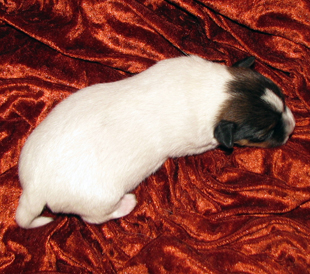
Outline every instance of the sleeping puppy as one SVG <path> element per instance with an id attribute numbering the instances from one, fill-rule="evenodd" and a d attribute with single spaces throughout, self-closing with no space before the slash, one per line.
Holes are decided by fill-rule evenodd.
<path id="1" fill-rule="evenodd" d="M 83 89 L 75 93 L 56 106 L 46 118 L 30 135 L 22 150 L 19 163 L 19 177 L 23 190 L 16 213 L 16 221 L 22 228 L 32 228 L 41 226 L 51 222 L 53 218 L 39 216 L 46 205 L 54 212 L 78 214 L 87 222 L 99 224 L 129 214 L 134 208 L 137 202 L 134 194 L 129 193 L 142 181 L 157 170 L 169 158 L 201 153 L 221 145 L 231 148 L 234 144 L 263 147 L 272 147 L 284 144 L 294 129 L 295 123 L 291 111 L 285 104 L 284 98 L 279 88 L 271 81 L 250 68 L 254 61 L 253 57 L 248 58 L 229 68 L 225 66 L 207 61 L 196 56 L 186 56 L 161 61 L 145 71 L 132 77 L 112 83 L 97 84 Z"/>

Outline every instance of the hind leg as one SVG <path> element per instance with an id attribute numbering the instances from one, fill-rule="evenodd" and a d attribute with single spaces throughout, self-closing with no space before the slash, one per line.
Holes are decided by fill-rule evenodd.
<path id="1" fill-rule="evenodd" d="M 133 210 L 137 203 L 137 202 L 136 198 L 134 194 L 125 194 L 114 207 L 112 212 L 107 214 L 98 216 L 99 215 L 87 216 L 82 216 L 83 220 L 89 223 L 93 223 L 100 224 L 108 221 L 112 219 L 115 219 L 120 218 L 127 215 Z"/>
<path id="2" fill-rule="evenodd" d="M 35 199 L 35 197 L 33 197 L 29 198 L 27 194 L 23 193 L 20 198 L 19 204 L 17 209 L 16 212 L 16 216 L 15 216 L 17 224 L 21 227 L 26 228 L 33 228 L 37 227 L 42 226 L 54 220 L 52 219 L 54 218 L 39 216 L 41 213 L 45 205 L 45 203 L 39 199 Z"/>

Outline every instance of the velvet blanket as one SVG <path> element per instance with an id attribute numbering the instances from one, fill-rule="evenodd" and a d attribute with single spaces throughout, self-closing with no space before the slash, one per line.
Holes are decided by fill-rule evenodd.
<path id="1" fill-rule="evenodd" d="M 310 77 L 310 3 L 306 0 L 133 0 L 0 0 L 0 209 L 0 273 L 240 273 L 310 273 Z M 285 94 L 287 103 L 296 118 L 296 128 L 288 143 L 280 147 L 269 149 L 237 147 L 231 152 L 218 149 L 199 155 L 167 160 L 157 172 L 145 180 L 134 192 L 139 204 L 129 216 L 100 225 L 86 224 L 78 216 L 55 215 L 46 208 L 42 214 L 55 216 L 55 221 L 41 228 L 25 230 L 16 225 L 14 217 L 21 190 L 18 178 L 17 167 L 20 151 L 27 137 L 56 104 L 77 90 L 95 83 L 116 81 L 143 71 L 159 60 L 179 56 L 185 54 L 195 54 L 213 61 L 229 65 L 240 59 L 251 55 L 256 57 L 255 69 L 278 84 Z"/>

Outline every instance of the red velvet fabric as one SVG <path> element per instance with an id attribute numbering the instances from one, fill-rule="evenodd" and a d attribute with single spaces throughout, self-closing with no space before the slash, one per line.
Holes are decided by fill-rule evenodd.
<path id="1" fill-rule="evenodd" d="M 306 0 L 255 0 L 170 0 L 57 0 L 0 0 L 0 198 L 0 273 L 264 273 L 310 273 L 310 94 L 309 90 L 310 80 L 310 3 Z M 286 145 L 274 149 L 236 148 L 230 153 L 217 149 L 200 155 L 168 160 L 156 173 L 148 178 L 134 191 L 139 201 L 136 208 L 129 216 L 100 225 L 89 225 L 76 216 L 55 215 L 55 221 L 45 227 L 29 230 L 20 229 L 13 220 L 21 191 L 18 179 L 17 166 L 20 150 L 27 137 L 56 104 L 75 91 L 95 83 L 116 81 L 144 70 L 159 60 L 184 54 L 198 54 L 207 59 L 229 65 L 242 58 L 251 55 L 257 58 L 255 69 L 275 81 L 284 91 L 287 103 L 294 113 L 297 124 L 293 135 Z M 52 215 L 46 209 L 43 214 Z"/>

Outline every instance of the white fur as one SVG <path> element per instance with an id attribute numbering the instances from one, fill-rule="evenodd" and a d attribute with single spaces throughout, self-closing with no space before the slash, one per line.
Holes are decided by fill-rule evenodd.
<path id="1" fill-rule="evenodd" d="M 295 120 L 291 111 L 288 107 L 286 107 L 284 112 L 283 112 L 282 116 L 285 126 L 286 136 L 287 136 L 284 141 L 283 144 L 286 143 L 289 137 L 289 135 L 291 135 L 295 127 Z"/>
<path id="2" fill-rule="evenodd" d="M 262 99 L 266 101 L 268 103 L 275 107 L 276 110 L 281 113 L 282 112 L 284 111 L 284 105 L 282 100 L 272 91 L 267 88 L 265 89 L 265 93 L 262 97 Z"/>
<path id="3" fill-rule="evenodd" d="M 278 112 L 282 113 L 282 116 L 285 127 L 285 132 L 287 136 L 284 141 L 283 144 L 287 142 L 289 135 L 293 132 L 295 125 L 295 120 L 291 111 L 288 107 L 285 106 L 283 102 L 275 93 L 268 89 L 267 90 L 266 88 L 265 93 L 261 98 L 270 104 L 273 105 Z"/>
<path id="4" fill-rule="evenodd" d="M 16 221 L 22 227 L 27 228 L 40 226 L 52 221 L 52 218 L 38 217 L 46 204 L 54 212 L 72 213 L 80 215 L 84 220 L 93 223 L 100 223 L 123 216 L 131 212 L 136 204 L 135 195 L 126 193 L 131 191 L 143 180 L 158 169 L 168 157 L 176 157 L 192 154 L 197 154 L 216 147 L 219 143 L 213 138 L 214 123 L 221 106 L 228 96 L 225 84 L 233 78 L 225 66 L 213 63 L 194 56 L 163 60 L 142 73 L 118 82 L 94 85 L 78 91 L 59 104 L 33 132 L 28 139 L 21 153 L 19 165 L 19 175 L 23 191 L 16 214 Z"/>

